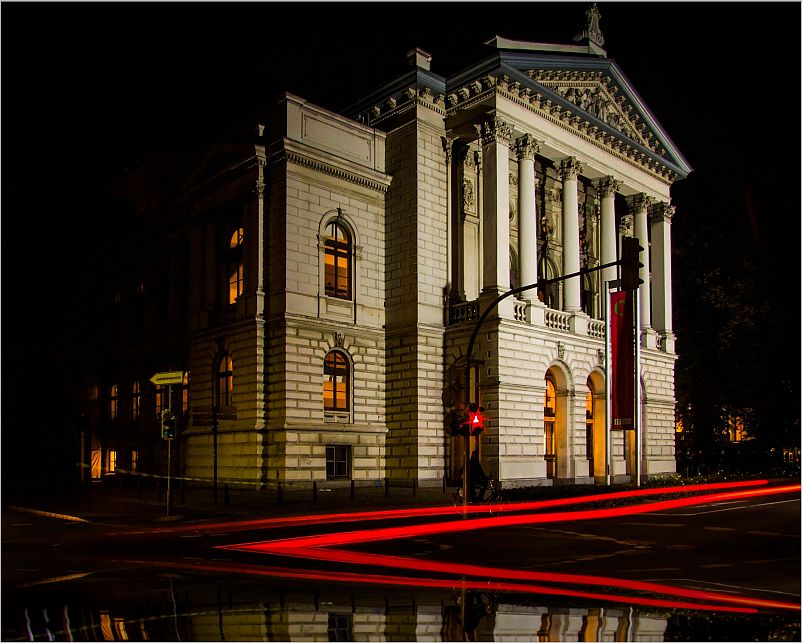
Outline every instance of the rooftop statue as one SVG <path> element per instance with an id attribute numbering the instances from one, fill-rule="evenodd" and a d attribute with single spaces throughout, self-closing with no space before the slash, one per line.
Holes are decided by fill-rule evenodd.
<path id="1" fill-rule="evenodd" d="M 587 22 L 585 27 L 582 32 L 574 36 L 574 41 L 580 41 L 586 39 L 600 47 L 604 45 L 604 38 L 601 31 L 599 23 L 600 19 L 600 14 L 596 3 L 593 3 L 585 12 Z"/>

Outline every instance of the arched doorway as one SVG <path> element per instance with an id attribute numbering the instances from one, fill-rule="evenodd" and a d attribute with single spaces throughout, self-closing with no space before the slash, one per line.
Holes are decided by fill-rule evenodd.
<path id="1" fill-rule="evenodd" d="M 605 392 L 603 375 L 595 371 L 590 373 L 587 379 L 586 410 L 586 452 L 589 462 L 589 473 L 595 478 L 596 482 L 603 482 L 605 478 L 607 461 L 605 427 Z"/>
<path id="2" fill-rule="evenodd" d="M 556 388 L 554 382 L 553 376 L 547 374 L 546 379 L 546 387 L 544 403 L 544 419 L 545 447 L 546 475 L 548 479 L 554 479 L 556 476 L 556 415 Z"/>

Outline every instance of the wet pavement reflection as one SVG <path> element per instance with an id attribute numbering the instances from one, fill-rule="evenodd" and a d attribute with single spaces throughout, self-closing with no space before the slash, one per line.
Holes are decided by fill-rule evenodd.
<path id="1" fill-rule="evenodd" d="M 175 574 L 165 574 L 147 581 L 126 575 L 102 578 L 83 578 L 47 586 L 17 590 L 3 599 L 2 632 L 3 641 L 119 641 L 123 640 L 196 641 L 545 641 L 800 640 L 799 614 L 739 615 L 601 605 L 581 606 L 556 599 L 549 604 L 535 603 L 530 596 L 466 590 L 456 587 L 450 591 L 377 589 L 373 591 L 330 584 L 311 592 L 308 585 L 288 583 L 277 584 L 219 580 Z"/>

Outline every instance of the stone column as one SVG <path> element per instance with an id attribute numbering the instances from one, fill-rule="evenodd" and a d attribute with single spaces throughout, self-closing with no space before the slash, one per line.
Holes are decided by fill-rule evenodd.
<path id="1" fill-rule="evenodd" d="M 640 318 L 643 341 L 643 346 L 647 348 L 656 348 L 656 335 L 651 330 L 651 300 L 648 219 L 648 209 L 655 201 L 654 197 L 641 193 L 630 197 L 634 218 L 634 236 L 639 239 L 639 243 L 643 248 L 641 255 L 641 262 L 643 266 L 640 270 L 639 276 L 643 283 L 640 287 Z"/>
<path id="2" fill-rule="evenodd" d="M 662 348 L 665 352 L 673 353 L 675 349 L 675 337 L 673 333 L 672 316 L 672 279 L 671 256 L 671 223 L 675 208 L 665 202 L 660 202 L 650 208 L 650 213 L 652 236 L 652 257 L 653 289 L 652 298 L 653 306 L 652 315 L 653 326 L 662 339 Z"/>
<path id="3" fill-rule="evenodd" d="M 483 262 L 483 282 L 482 293 L 498 295 L 510 289 L 509 272 L 509 146 L 512 130 L 501 119 L 496 118 L 477 127 L 482 147 L 482 174 L 483 196 L 482 210 Z"/>
<path id="4" fill-rule="evenodd" d="M 580 271 L 580 260 L 578 206 L 577 179 L 582 169 L 581 163 L 575 157 L 570 157 L 563 160 L 559 170 L 563 185 L 562 208 L 563 242 L 563 275 L 571 274 Z M 575 313 L 581 311 L 580 298 L 580 276 L 564 281 L 564 311 Z"/>
<path id="5" fill-rule="evenodd" d="M 516 153 L 518 160 L 518 204 L 519 222 L 518 233 L 519 241 L 520 285 L 528 285 L 537 282 L 537 270 L 538 266 L 536 229 L 537 223 L 535 188 L 534 155 L 539 152 L 539 144 L 528 134 L 516 140 Z M 538 301 L 536 287 L 520 293 L 520 298 L 531 302 Z"/>
<path id="6" fill-rule="evenodd" d="M 601 204 L 600 239 L 600 263 L 605 264 L 617 260 L 617 237 L 615 217 L 615 193 L 620 189 L 621 183 L 611 176 L 598 181 L 597 190 Z M 617 270 L 614 266 L 601 270 L 601 277 L 602 293 L 604 290 L 603 285 L 605 281 L 615 280 L 617 276 Z"/>
<path id="7" fill-rule="evenodd" d="M 255 232 L 257 238 L 255 243 L 251 242 L 248 247 L 255 251 L 257 256 L 255 262 L 251 262 L 251 266 L 255 264 L 255 293 L 256 297 L 255 312 L 258 317 L 264 315 L 265 309 L 265 247 L 265 197 L 266 193 L 265 174 L 265 159 L 260 156 L 257 163 L 257 179 L 255 183 L 254 192 L 256 199 L 256 230 L 248 231 L 252 236 Z"/>

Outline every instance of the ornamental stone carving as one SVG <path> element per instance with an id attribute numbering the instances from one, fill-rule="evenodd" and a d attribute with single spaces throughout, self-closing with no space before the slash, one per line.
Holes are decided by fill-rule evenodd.
<path id="1" fill-rule="evenodd" d="M 656 198 L 643 193 L 639 193 L 626 198 L 627 207 L 628 206 L 632 212 L 639 212 L 643 210 L 646 210 L 656 202 Z"/>
<path id="2" fill-rule="evenodd" d="M 533 160 L 536 154 L 540 152 L 540 147 L 537 141 L 530 135 L 526 134 L 516 140 L 515 147 L 516 156 L 518 160 Z"/>
<path id="3" fill-rule="evenodd" d="M 254 194 L 260 199 L 264 198 L 265 190 L 265 182 L 261 179 L 257 179 L 255 183 L 254 190 Z"/>
<path id="4" fill-rule="evenodd" d="M 335 346 L 340 347 L 340 348 L 344 347 L 345 335 L 344 333 L 340 332 L 336 332 L 335 335 Z"/>
<path id="5" fill-rule="evenodd" d="M 482 146 L 488 145 L 495 142 L 502 143 L 508 145 L 512 137 L 512 129 L 503 121 L 497 117 L 492 120 L 484 122 L 480 125 L 475 126 L 481 142 Z"/>
<path id="6" fill-rule="evenodd" d="M 614 196 L 621 186 L 621 181 L 616 180 L 613 176 L 607 176 L 607 177 L 600 179 L 597 184 L 597 189 L 600 197 L 609 197 Z"/>
<path id="7" fill-rule="evenodd" d="M 549 201 L 553 203 L 561 203 L 561 191 L 557 189 L 553 188 L 549 188 L 547 191 L 547 196 Z"/>
<path id="8" fill-rule="evenodd" d="M 664 222 L 671 223 L 675 211 L 675 207 L 665 202 L 658 202 L 649 209 L 649 214 L 651 222 Z"/>
<path id="9" fill-rule="evenodd" d="M 574 157 L 568 157 L 561 162 L 559 170 L 558 170 L 560 177 L 563 181 L 570 180 L 576 180 L 581 172 L 582 170 L 582 164 Z"/>
<path id="10" fill-rule="evenodd" d="M 565 359 L 565 345 L 561 342 L 557 341 L 557 351 L 558 357 L 561 361 Z"/>
<path id="11" fill-rule="evenodd" d="M 600 28 L 600 13 L 596 3 L 593 3 L 589 9 L 587 9 L 585 14 L 587 22 L 585 27 L 582 32 L 574 36 L 574 41 L 580 41 L 586 39 L 602 47 L 605 41 Z"/>
<path id="12" fill-rule="evenodd" d="M 463 179 L 462 188 L 462 203 L 464 212 L 474 212 L 475 203 L 473 183 L 467 179 Z"/>
<path id="13" fill-rule="evenodd" d="M 622 236 L 631 237 L 633 232 L 634 226 L 634 215 L 625 215 L 620 218 L 619 224 L 619 232 Z"/>

